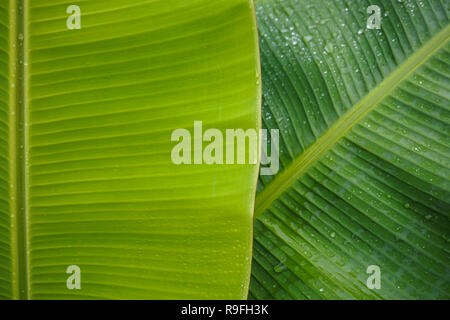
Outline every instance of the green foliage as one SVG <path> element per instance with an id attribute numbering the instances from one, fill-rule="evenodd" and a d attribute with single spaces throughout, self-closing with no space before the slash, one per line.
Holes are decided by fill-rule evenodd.
<path id="1" fill-rule="evenodd" d="M 450 170 L 450 96 L 449 13 L 445 1 L 291 0 L 256 0 L 256 6 L 260 39 L 263 82 L 263 127 L 280 129 L 280 158 L 282 169 L 276 177 L 261 177 L 256 203 L 255 241 L 250 299 L 374 299 L 449 298 Z M 381 268 L 381 289 L 370 290 L 365 284 L 369 276 L 366 271 L 371 264 Z M 377 5 L 381 10 L 381 29 L 366 29 L 369 5 Z"/>
<path id="2" fill-rule="evenodd" d="M 256 188 L 257 166 L 199 165 L 174 165 L 171 160 L 171 133 L 178 128 L 192 129 L 194 120 L 202 120 L 205 127 L 259 129 L 260 87 L 256 78 L 259 71 L 254 10 L 249 0 L 163 0 L 110 0 L 78 1 L 81 11 L 81 29 L 68 30 L 66 8 L 74 2 L 67 0 L 40 0 L 18 1 L 0 0 L 0 151 L 0 298 L 67 299 L 95 298 L 138 299 L 241 299 L 247 296 L 251 257 L 253 196 Z M 71 264 L 81 268 L 81 289 L 68 290 L 66 269 Z"/>

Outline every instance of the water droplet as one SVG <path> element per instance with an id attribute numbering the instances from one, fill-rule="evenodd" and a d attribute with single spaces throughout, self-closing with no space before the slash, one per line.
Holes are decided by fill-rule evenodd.
<path id="1" fill-rule="evenodd" d="M 281 261 L 279 264 L 274 267 L 274 272 L 279 273 L 280 273 L 286 270 L 287 268 Z"/>
<path id="2" fill-rule="evenodd" d="M 302 38 L 305 43 L 306 43 L 312 40 L 313 38 L 313 36 L 309 35 L 305 35 L 307 36 L 303 36 Z"/>

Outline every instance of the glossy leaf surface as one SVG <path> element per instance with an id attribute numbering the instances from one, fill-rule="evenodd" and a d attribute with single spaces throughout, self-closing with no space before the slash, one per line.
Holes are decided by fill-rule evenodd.
<path id="1" fill-rule="evenodd" d="M 256 0 L 260 40 L 263 82 L 263 127 L 280 130 L 280 158 L 282 170 L 274 177 L 261 177 L 256 203 L 254 256 L 250 297 L 257 299 L 376 299 L 449 298 L 450 166 L 450 45 L 448 41 L 450 36 L 448 3 L 437 0 L 421 1 L 279 0 Z M 367 282 L 372 274 L 368 266 L 378 266 L 381 272 L 381 289 L 368 288 Z M 369 7 L 375 5 L 380 9 L 381 29 L 367 29 L 367 21 L 374 12 Z"/>

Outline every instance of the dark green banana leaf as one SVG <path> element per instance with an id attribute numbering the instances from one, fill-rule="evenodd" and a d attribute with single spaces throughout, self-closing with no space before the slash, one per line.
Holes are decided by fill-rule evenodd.
<path id="1" fill-rule="evenodd" d="M 263 128 L 280 129 L 280 172 L 274 176 L 261 176 L 256 202 L 255 223 L 255 236 L 250 299 L 450 299 L 450 217 L 450 34 L 448 1 L 428 0 L 255 0 L 260 40 L 263 89 Z M 380 9 L 380 29 L 374 28 L 374 5 Z M 379 276 L 379 288 L 373 285 L 371 276 Z"/>

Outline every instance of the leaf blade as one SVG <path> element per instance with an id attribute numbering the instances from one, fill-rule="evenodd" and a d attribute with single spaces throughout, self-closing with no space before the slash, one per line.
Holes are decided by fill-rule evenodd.
<path id="1" fill-rule="evenodd" d="M 25 142 L 23 149 L 11 139 L 10 143 L 24 158 L 24 180 L 14 174 L 9 182 L 25 200 L 26 215 L 18 218 L 27 228 L 27 242 L 15 245 L 27 258 L 3 263 L 9 271 L 21 298 L 46 299 L 156 299 L 246 298 L 250 270 L 252 209 L 257 171 L 256 165 L 241 166 L 199 165 L 176 166 L 171 159 L 171 133 L 178 128 L 192 129 L 195 120 L 202 120 L 205 127 L 233 128 L 237 127 L 258 129 L 259 87 L 255 81 L 258 65 L 254 15 L 248 0 L 218 1 L 150 1 L 146 0 L 81 2 L 81 29 L 66 30 L 68 1 L 30 1 L 23 3 L 25 28 L 23 70 L 25 77 L 24 123 L 17 125 Z M 67 267 L 77 265 L 81 270 L 81 289 L 69 290 Z M 13 235 L 24 236 L 18 228 L 10 228 Z M 21 182 L 26 182 L 26 193 L 21 188 Z M 26 273 L 20 268 L 25 265 L 30 264 Z M 23 281 L 22 276 L 28 277 L 28 285 Z M 17 121 L 7 124 L 14 127 Z"/>
<path id="2" fill-rule="evenodd" d="M 257 6 L 258 20 L 260 27 L 263 76 L 263 121 L 266 128 L 279 128 L 281 133 L 280 161 L 284 170 L 275 178 L 260 178 L 258 218 L 255 222 L 255 243 L 260 253 L 254 256 L 254 271 L 250 291 L 254 297 L 302 299 L 376 299 L 447 298 L 449 293 L 448 248 L 448 177 L 445 173 L 448 168 L 448 118 L 446 114 L 448 107 L 448 66 L 444 64 L 441 70 L 431 67 L 436 56 L 447 57 L 448 18 L 441 2 L 402 3 L 374 2 L 385 13 L 382 30 L 364 30 L 366 1 L 336 1 L 328 3 L 292 1 L 260 1 Z M 374 107 L 372 111 L 340 140 L 328 131 L 353 107 L 365 99 L 370 100 L 370 92 L 390 74 L 394 78 L 397 66 L 410 66 L 414 70 L 414 52 L 433 44 L 432 37 L 441 50 L 425 61 L 423 66 L 397 88 L 392 88 L 393 96 Z M 372 264 L 381 266 L 382 290 L 368 290 L 366 268 Z M 304 161 L 290 173 L 290 166 L 303 157 L 311 161 Z M 410 82 L 419 93 L 403 92 Z M 397 111 L 399 96 L 408 101 L 401 106 L 402 113 Z M 335 143 L 327 152 L 321 153 L 321 146 Z M 439 140 L 425 140 L 423 133 Z M 281 175 L 280 181 L 290 181 L 285 186 L 277 181 Z M 264 256 L 273 257 L 269 264 Z M 433 126 L 442 130 L 435 133 Z M 433 81 L 437 76 L 442 83 Z"/>

